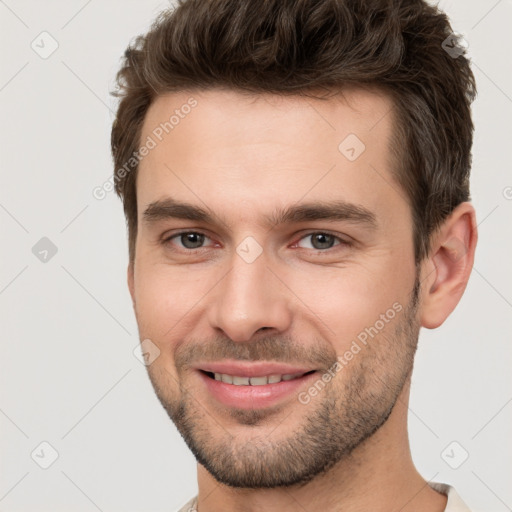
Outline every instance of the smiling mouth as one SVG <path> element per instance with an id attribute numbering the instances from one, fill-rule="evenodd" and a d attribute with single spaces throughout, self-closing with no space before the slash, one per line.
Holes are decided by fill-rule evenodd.
<path id="1" fill-rule="evenodd" d="M 286 374 L 277 374 L 257 376 L 250 377 L 244 376 L 239 376 L 221 373 L 217 373 L 201 370 L 202 373 L 214 380 L 237 386 L 261 386 L 271 384 L 277 384 L 283 381 L 291 381 L 314 373 L 317 370 L 312 370 L 304 373 Z"/>

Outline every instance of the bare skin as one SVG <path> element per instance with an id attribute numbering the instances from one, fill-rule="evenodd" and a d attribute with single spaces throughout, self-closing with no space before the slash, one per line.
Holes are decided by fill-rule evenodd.
<path id="1" fill-rule="evenodd" d="M 160 350 L 160 355 L 147 369 L 159 399 L 202 462 L 198 464 L 199 512 L 299 510 L 401 512 L 442 512 L 447 498 L 433 490 L 414 468 L 406 429 L 410 378 L 419 327 L 434 328 L 442 324 L 460 300 L 471 272 L 476 242 L 475 212 L 469 203 L 460 204 L 432 238 L 432 252 L 417 271 L 414 259 L 412 214 L 407 199 L 394 177 L 388 144 L 393 120 L 389 98 L 375 92 L 352 90 L 326 101 L 295 97 L 247 96 L 231 91 L 212 90 L 175 93 L 159 97 L 148 111 L 141 135 L 141 145 L 150 136 L 158 142 L 141 161 L 137 178 L 138 230 L 135 261 L 128 269 L 128 281 L 142 341 L 149 338 Z M 316 371 L 317 380 L 326 372 L 320 362 L 343 357 L 343 369 L 315 396 L 308 395 L 311 380 L 269 407 L 258 405 L 254 410 L 221 403 L 210 392 L 199 370 L 205 361 L 240 360 L 250 352 L 258 359 L 294 363 Z M 289 206 L 342 201 L 360 214 L 338 219 L 309 219 L 270 225 L 264 219 Z M 192 220 L 144 215 L 150 205 L 169 198 L 212 212 L 212 220 Z M 187 112 L 160 141 L 153 131 L 177 109 Z M 369 343 L 351 357 L 346 355 L 362 332 L 378 325 Z M 200 248 L 191 249 L 176 232 L 202 233 Z M 250 263 L 237 252 L 241 242 L 246 250 L 262 252 Z M 326 233 L 333 246 L 320 246 L 312 239 L 314 233 Z M 318 463 L 331 453 L 333 462 L 321 471 Z M 193 109 L 181 109 L 192 96 L 198 103 Z M 421 283 L 416 303 L 412 299 L 416 282 Z M 321 439 L 329 444 L 328 454 L 322 453 Z M 353 133 L 347 147 L 338 145 Z M 307 425 L 318 425 L 318 433 L 307 429 Z M 315 365 L 305 354 L 316 354 Z M 305 456 L 289 460 L 293 452 Z M 247 236 L 258 244 L 247 246 Z M 311 396 L 306 404 L 297 397 Z"/>

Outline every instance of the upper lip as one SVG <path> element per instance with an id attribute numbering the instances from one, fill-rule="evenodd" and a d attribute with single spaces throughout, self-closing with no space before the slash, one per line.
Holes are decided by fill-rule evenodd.
<path id="1" fill-rule="evenodd" d="M 258 362 L 222 361 L 195 365 L 196 369 L 208 372 L 224 374 L 243 377 L 253 377 L 275 375 L 300 374 L 306 373 L 315 370 L 314 368 L 309 368 L 302 366 L 298 366 L 274 362 Z"/>

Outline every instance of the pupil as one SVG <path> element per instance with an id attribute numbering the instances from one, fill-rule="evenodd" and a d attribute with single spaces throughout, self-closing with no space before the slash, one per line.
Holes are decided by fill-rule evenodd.
<path id="1" fill-rule="evenodd" d="M 313 235 L 313 246 L 317 249 L 324 249 L 332 247 L 333 237 L 332 235 L 321 233 Z M 320 242 L 318 243 L 315 242 Z"/>
<path id="2" fill-rule="evenodd" d="M 197 248 L 201 246 L 204 240 L 204 235 L 197 233 L 186 233 L 181 236 L 181 240 L 185 248 L 193 249 Z"/>

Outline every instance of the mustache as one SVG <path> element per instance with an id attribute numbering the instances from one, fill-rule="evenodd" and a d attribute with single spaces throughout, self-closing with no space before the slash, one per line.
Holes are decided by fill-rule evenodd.
<path id="1" fill-rule="evenodd" d="M 337 355 L 333 347 L 327 343 L 317 341 L 312 344 L 300 343 L 287 336 L 265 336 L 253 341 L 243 342 L 235 342 L 228 338 L 219 336 L 207 340 L 183 342 L 177 348 L 175 354 L 175 363 L 178 370 L 186 369 L 198 363 L 213 362 L 226 359 L 242 361 L 269 361 L 293 364 L 305 364 L 309 366 L 313 365 L 321 370 L 328 370 L 337 362 Z"/>

